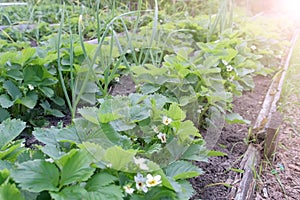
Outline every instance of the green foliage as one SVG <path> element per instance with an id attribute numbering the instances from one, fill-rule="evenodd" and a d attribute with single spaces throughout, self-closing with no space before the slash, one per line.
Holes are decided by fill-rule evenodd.
<path id="1" fill-rule="evenodd" d="M 10 199 L 19 200 L 24 200 L 24 199 L 15 184 L 6 183 L 1 185 L 0 186 L 0 199 L 5 200 L 12 200 Z"/>
<path id="2" fill-rule="evenodd" d="M 71 196 L 75 199 L 83 196 L 87 199 L 101 199 L 105 198 L 124 199 L 124 192 L 122 188 L 129 184 L 134 184 L 134 176 L 140 173 L 153 173 L 153 177 L 159 174 L 162 178 L 161 186 L 149 188 L 149 192 L 144 194 L 147 199 L 158 199 L 164 197 L 171 197 L 176 200 L 179 194 L 185 198 L 190 197 L 193 192 L 188 184 L 181 181 L 203 173 L 200 169 L 188 162 L 182 160 L 204 160 L 208 152 L 204 148 L 204 143 L 198 131 L 189 120 L 185 120 L 186 115 L 176 103 L 170 103 L 163 95 L 149 95 L 133 94 L 127 97 L 116 97 L 104 99 L 100 108 L 83 108 L 79 111 L 85 117 L 74 120 L 74 125 L 60 129 L 54 127 L 47 129 L 36 129 L 33 133 L 37 139 L 46 145 L 38 147 L 50 159 L 44 160 L 38 157 L 31 160 L 20 162 L 10 176 L 19 184 L 22 190 L 39 193 L 46 189 L 54 199 L 65 199 Z M 98 119 L 108 111 L 119 118 L 110 118 L 105 124 Z M 159 139 L 153 127 L 154 125 L 162 132 L 167 135 L 166 145 L 163 140 Z M 118 127 L 109 124 L 123 124 L 130 121 L 136 126 L 122 130 Z M 136 117 L 142 114 L 134 110 L 139 106 L 138 110 L 150 109 L 144 117 Z M 163 116 L 169 116 L 170 123 L 164 122 Z M 193 145 L 198 145 L 197 151 L 190 149 Z M 138 198 L 139 192 L 131 197 Z M 203 148 L 202 153 L 198 150 Z M 26 157 L 23 153 L 22 159 Z M 197 139 L 193 139 L 196 135 Z"/>
<path id="3" fill-rule="evenodd" d="M 52 163 L 47 162 L 43 160 L 33 160 L 35 161 L 31 161 L 23 162 L 17 169 L 13 170 L 11 175 L 14 180 L 18 183 L 20 184 L 21 188 L 22 188 L 31 192 L 40 192 L 46 190 L 52 191 L 56 191 L 59 189 L 57 188 L 59 181 L 59 171 L 57 167 Z"/>
<path id="4" fill-rule="evenodd" d="M 242 119 L 244 118 L 237 113 L 229 113 L 231 114 L 227 114 L 226 117 L 226 122 L 230 124 L 238 124 L 236 123 L 244 124 L 248 124 L 252 123 L 248 120 Z"/>
<path id="5" fill-rule="evenodd" d="M 19 120 L 13 119 L 14 120 L 8 119 L 7 119 L 0 124 L 0 133 L 1 137 L 0 146 L 1 151 L 5 145 L 6 145 L 14 139 L 23 131 L 25 127 L 25 123 Z"/>
<path id="6" fill-rule="evenodd" d="M 57 200 L 80 199 L 94 200 L 111 199 L 121 200 L 158 199 L 189 200 L 195 192 L 187 179 L 201 175 L 204 172 L 190 161 L 207 161 L 208 156 L 225 156 L 222 152 L 210 151 L 205 148 L 211 144 L 205 142 L 198 130 L 200 124 L 206 129 L 207 135 L 219 134 L 224 123 L 250 123 L 239 115 L 231 112 L 231 104 L 234 95 L 241 95 L 244 91 L 253 89 L 254 85 L 252 78 L 255 74 L 266 75 L 272 72 L 284 53 L 280 50 L 286 46 L 287 32 L 283 31 L 279 23 L 264 21 L 257 23 L 234 18 L 230 1 L 177 1 L 173 3 L 164 0 L 150 1 L 99 1 L 67 1 L 64 6 L 57 4 L 46 5 L 48 1 L 39 1 L 22 8 L 16 12 L 15 8 L 0 8 L 0 23 L 8 25 L 15 24 L 19 21 L 34 22 L 38 25 L 32 30 L 19 31 L 11 27 L 1 29 L 0 38 L 0 182 L 0 199 L 53 199 Z M 70 111 L 73 119 L 72 124 L 65 127 L 34 128 L 33 134 L 39 145 L 33 145 L 31 149 L 24 148 L 24 140 L 15 140 L 25 128 L 25 122 L 34 126 L 42 126 L 46 115 L 62 117 Z M 123 73 L 129 73 L 136 83 L 138 92 L 124 96 L 110 96 L 109 92 L 117 77 L 121 77 Z M 97 38 L 97 45 L 88 44 L 83 41 L 90 38 Z M 46 23 L 60 23 L 60 27 L 50 26 Z M 263 28 L 272 24 L 271 33 Z M 36 48 L 30 47 L 30 42 L 40 45 Z M 197 15 L 201 12 L 210 15 Z M 157 8 L 164 9 L 160 13 Z"/>
<path id="7" fill-rule="evenodd" d="M 74 182 L 85 181 L 93 174 L 94 169 L 90 167 L 90 164 L 92 159 L 90 155 L 85 151 L 71 150 L 69 153 L 63 156 L 57 161 L 57 165 L 58 165 L 61 171 L 60 172 L 60 186 L 68 185 Z"/>
<path id="8" fill-rule="evenodd" d="M 189 162 L 183 161 L 177 161 L 173 163 L 166 167 L 165 172 L 166 170 L 166 175 L 174 179 L 175 180 L 182 179 L 186 179 L 198 176 L 202 174 L 203 172 L 202 170 L 197 167 L 193 165 Z"/>

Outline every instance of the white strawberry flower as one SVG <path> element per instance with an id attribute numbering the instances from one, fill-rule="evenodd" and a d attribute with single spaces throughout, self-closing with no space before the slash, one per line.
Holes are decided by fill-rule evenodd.
<path id="1" fill-rule="evenodd" d="M 29 91 L 30 89 L 31 91 L 34 90 L 34 86 L 30 84 L 28 84 Z"/>
<path id="2" fill-rule="evenodd" d="M 231 65 L 227 65 L 226 68 L 227 71 L 230 72 L 234 69 L 233 68 Z"/>
<path id="3" fill-rule="evenodd" d="M 135 191 L 132 187 L 131 189 L 131 185 L 127 185 L 123 187 L 123 188 L 127 194 L 131 194 L 129 195 L 133 194 L 134 190 Z"/>
<path id="4" fill-rule="evenodd" d="M 159 175 L 154 176 L 154 178 L 151 174 L 147 174 L 147 179 L 146 181 L 147 187 L 153 187 L 162 183 L 161 178 L 161 176 Z"/>
<path id="5" fill-rule="evenodd" d="M 167 141 L 166 136 L 167 135 L 161 132 L 156 136 L 161 140 L 162 143 L 166 143 Z"/>
<path id="6" fill-rule="evenodd" d="M 169 125 L 173 120 L 172 119 L 167 117 L 168 116 L 163 116 L 162 121 L 163 124 L 165 125 Z"/>
<path id="7" fill-rule="evenodd" d="M 142 191 L 145 193 L 149 192 L 148 191 L 148 189 L 145 183 L 146 182 L 146 178 L 144 178 L 142 174 L 138 173 L 135 177 L 134 175 L 134 179 L 136 183 L 136 186 L 137 190 Z"/>

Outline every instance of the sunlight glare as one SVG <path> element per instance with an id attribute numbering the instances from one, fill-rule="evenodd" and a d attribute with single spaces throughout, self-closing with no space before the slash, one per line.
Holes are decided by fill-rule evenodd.
<path id="1" fill-rule="evenodd" d="M 293 18 L 298 19 L 300 19 L 300 0 L 283 0 L 285 1 L 281 1 L 281 10 L 282 8 L 284 12 Z"/>

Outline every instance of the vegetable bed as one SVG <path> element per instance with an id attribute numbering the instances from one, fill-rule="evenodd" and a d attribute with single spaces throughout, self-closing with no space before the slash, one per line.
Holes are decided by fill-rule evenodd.
<path id="1" fill-rule="evenodd" d="M 45 2 L 30 2 L 24 7 L 1 7 L 0 50 L 0 199 L 52 199 L 56 200 L 73 199 L 128 199 L 132 200 L 147 199 L 226 199 L 231 196 L 229 188 L 237 186 L 234 176 L 244 171 L 237 166 L 248 145 L 253 139 L 247 133 L 256 118 L 272 77 L 281 70 L 280 64 L 289 46 L 289 39 L 293 25 L 282 19 L 275 19 L 239 13 L 232 1 L 183 2 L 149 1 L 91 1 L 55 3 L 49 5 Z"/>

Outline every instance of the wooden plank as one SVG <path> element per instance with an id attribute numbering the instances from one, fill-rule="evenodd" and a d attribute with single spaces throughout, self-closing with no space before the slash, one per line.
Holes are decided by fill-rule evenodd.
<path id="1" fill-rule="evenodd" d="M 274 112 L 270 118 L 271 118 L 267 124 L 266 127 L 266 132 L 264 144 L 264 155 L 268 160 L 272 160 L 272 157 L 277 147 L 278 139 L 278 135 L 280 126 L 282 122 L 282 115 L 278 112 Z"/>
<path id="2" fill-rule="evenodd" d="M 7 3 L 0 3 L 0 7 L 15 6 L 27 6 L 28 4 L 24 2 L 9 2 Z"/>
<path id="3" fill-rule="evenodd" d="M 256 170 L 259 165 L 260 161 L 260 154 L 256 147 L 252 144 L 250 144 L 242 160 L 239 168 L 244 170 L 243 177 L 240 183 L 235 196 L 234 200 L 252 200 L 256 184 L 256 180 L 254 177 L 255 172 L 256 174 Z"/>

